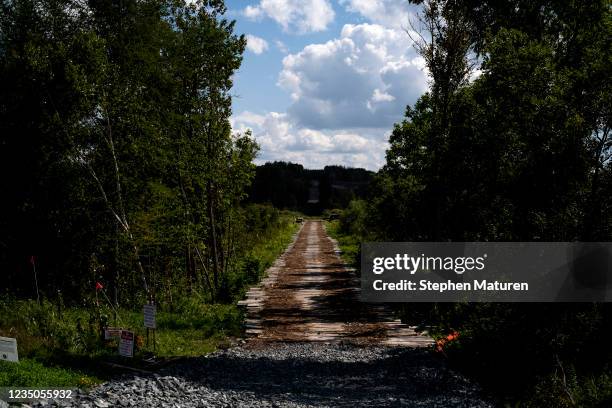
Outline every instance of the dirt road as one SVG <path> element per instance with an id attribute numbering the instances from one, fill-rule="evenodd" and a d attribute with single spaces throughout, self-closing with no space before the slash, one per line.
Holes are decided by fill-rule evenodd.
<path id="1" fill-rule="evenodd" d="M 375 344 L 419 347 L 432 345 L 432 338 L 419 334 L 412 328 L 393 318 L 389 308 L 383 305 L 367 304 L 359 301 L 359 279 L 354 271 L 346 267 L 339 255 L 337 245 L 328 235 L 322 221 L 306 221 L 293 243 L 270 270 L 269 276 L 260 287 L 253 288 L 241 304 L 247 308 L 247 333 L 261 341 L 299 341 L 348 342 L 356 344 Z"/>
<path id="2" fill-rule="evenodd" d="M 204 356 L 189 359 L 150 375 L 130 375 L 110 381 L 66 403 L 69 407 L 250 407 L 301 408 L 324 407 L 431 407 L 492 408 L 493 404 L 482 398 L 480 389 L 464 377 L 450 370 L 443 361 L 424 346 L 431 344 L 431 339 L 396 321 L 386 307 L 365 304 L 358 301 L 358 282 L 353 271 L 347 269 L 338 256 L 337 249 L 319 221 L 307 221 L 293 243 L 271 268 L 261 285 L 249 291 L 247 299 L 240 303 L 248 309 L 247 332 L 250 338 L 239 345 Z"/>

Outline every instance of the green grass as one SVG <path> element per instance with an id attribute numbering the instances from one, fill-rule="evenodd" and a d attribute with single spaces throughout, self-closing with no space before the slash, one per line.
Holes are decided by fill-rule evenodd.
<path id="1" fill-rule="evenodd" d="M 294 235 L 299 229 L 299 225 L 293 221 L 298 213 L 283 211 L 278 222 L 266 233 L 252 238 L 257 242 L 242 258 L 236 271 L 232 278 L 232 283 L 234 298 L 236 301 L 242 299 L 250 286 L 254 285 L 264 277 L 265 272 L 284 251 L 291 241 Z"/>
<path id="2" fill-rule="evenodd" d="M 325 221 L 326 229 L 330 236 L 338 241 L 338 245 L 341 251 L 341 257 L 347 264 L 353 267 L 358 267 L 359 265 L 360 247 L 361 243 L 355 236 L 342 233 L 340 229 L 340 223 L 337 219 L 333 221 Z"/>
<path id="3" fill-rule="evenodd" d="M 100 362 L 107 361 L 143 368 L 143 358 L 153 353 L 158 357 L 197 356 L 209 353 L 228 342 L 229 337 L 241 335 L 243 315 L 234 304 L 204 304 L 195 297 L 183 299 L 176 307 L 176 311 L 159 311 L 157 315 L 157 328 L 154 339 L 152 331 L 147 344 L 146 330 L 143 326 L 143 312 L 123 309 L 118 310 L 119 321 L 109 320 L 109 325 L 132 329 L 136 335 L 137 350 L 133 359 L 120 358 L 117 354 L 117 340 L 104 341 L 99 335 L 98 326 L 90 323 L 92 316 L 97 314 L 97 310 L 82 308 L 67 308 L 59 315 L 54 304 L 44 301 L 39 305 L 33 300 L 16 300 L 0 302 L 0 335 L 17 338 L 21 362 L 12 364 L 8 363 L 0 364 L 0 386 L 18 385 L 23 386 L 81 386 L 96 383 L 114 374 Z"/>
<path id="4" fill-rule="evenodd" d="M 62 367 L 47 366 L 33 359 L 22 359 L 17 363 L 0 361 L 0 386 L 27 387 L 88 387 L 102 381 L 98 378 L 94 377 L 79 371 Z"/>
<path id="5" fill-rule="evenodd" d="M 96 328 L 82 322 L 88 322 L 92 314 L 91 310 L 80 308 L 67 308 L 60 317 L 51 303 L 43 302 L 40 306 L 33 301 L 18 301 L 4 302 L 3 307 L 11 307 L 13 314 L 0 307 L 0 335 L 17 337 L 20 357 L 20 363 L 3 362 L 0 366 L 0 386 L 75 386 L 80 387 L 98 383 L 114 373 L 100 362 L 109 361 L 136 367 L 143 367 L 142 357 L 154 351 L 157 357 L 197 356 L 209 353 L 228 341 L 228 336 L 240 336 L 242 329 L 242 315 L 234 305 L 202 304 L 194 300 L 182 303 L 178 312 L 158 312 L 154 347 L 152 331 L 147 344 L 142 312 L 123 309 L 119 310 L 120 321 L 116 325 L 134 330 L 140 345 L 133 360 L 117 357 L 117 341 L 105 341 L 100 339 Z M 45 315 L 45 319 L 37 318 Z"/>
<path id="6" fill-rule="evenodd" d="M 240 336 L 242 329 L 242 316 L 236 305 L 210 304 L 202 303 L 194 298 L 182 300 L 176 312 L 161 311 L 156 314 L 157 328 L 153 337 L 153 331 L 149 331 L 149 341 L 147 346 L 147 333 L 143 325 L 143 317 L 141 312 L 121 310 L 120 314 L 123 324 L 119 323 L 119 326 L 133 329 L 138 339 L 142 340 L 142 346 L 139 351 L 141 354 L 154 352 L 157 357 L 198 356 L 212 352 L 221 344 L 226 343 L 228 336 Z M 112 341 L 103 354 L 116 355 L 116 343 Z M 155 348 L 153 342 L 155 336 Z"/>
<path id="7" fill-rule="evenodd" d="M 118 319 L 115 320 L 114 312 L 102 302 L 98 308 L 92 301 L 83 307 L 70 307 L 59 310 L 57 305 L 45 300 L 39 304 L 33 300 L 18 300 L 7 297 L 0 297 L 0 336 L 15 337 L 18 342 L 20 363 L 0 363 L 0 386 L 27 386 L 32 387 L 55 386 L 86 387 L 102 381 L 115 374 L 101 362 L 110 361 L 141 368 L 145 365 L 142 358 L 154 352 L 159 357 L 197 356 L 209 353 L 221 346 L 227 344 L 230 337 L 241 336 L 243 316 L 236 303 L 248 288 L 263 277 L 265 271 L 286 248 L 299 226 L 293 222 L 294 213 L 282 213 L 280 221 L 265 233 L 255 238 L 256 242 L 243 258 L 234 272 L 234 300 L 229 304 L 209 304 L 197 292 L 177 298 L 172 305 L 159 305 L 157 316 L 157 327 L 154 344 L 152 332 L 147 343 L 146 330 L 143 326 L 142 311 L 123 308 L 118 310 Z M 138 346 L 133 360 L 117 357 L 117 341 L 105 341 L 100 338 L 100 321 L 106 321 L 107 325 L 128 328 L 136 332 Z"/>
<path id="8" fill-rule="evenodd" d="M 293 222 L 294 214 L 289 214 L 285 216 L 290 218 L 277 229 L 274 234 L 263 240 L 252 249 L 249 254 L 253 257 L 259 260 L 262 267 L 262 272 L 273 264 L 273 263 L 284 251 L 291 242 L 294 234 L 299 230 L 299 224 Z"/>

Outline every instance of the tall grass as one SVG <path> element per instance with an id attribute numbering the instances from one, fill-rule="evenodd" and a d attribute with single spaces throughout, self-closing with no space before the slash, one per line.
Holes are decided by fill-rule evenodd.
<path id="1" fill-rule="evenodd" d="M 360 258 L 360 250 L 361 240 L 355 235 L 343 231 L 339 220 L 325 221 L 326 229 L 330 236 L 336 240 L 341 251 L 341 256 L 345 263 L 353 267 L 359 267 Z"/>
<path id="2" fill-rule="evenodd" d="M 0 336 L 17 337 L 20 359 L 19 363 L 0 363 L 0 386 L 86 386 L 98 382 L 112 374 L 98 363 L 102 361 L 111 361 L 134 366 L 142 366 L 144 359 L 154 353 L 157 357 L 196 356 L 206 354 L 228 344 L 230 338 L 242 335 L 243 315 L 235 304 L 244 294 L 249 286 L 259 281 L 267 269 L 288 245 L 299 226 L 293 222 L 295 214 L 284 212 L 252 238 L 252 245 L 237 262 L 230 275 L 231 302 L 226 304 L 211 304 L 196 292 L 184 291 L 183 295 L 175 298 L 172 305 L 159 304 L 157 315 L 157 329 L 148 333 L 143 326 L 143 314 L 140 305 L 115 309 L 105 302 L 103 297 L 84 299 L 76 306 L 64 307 L 62 303 L 42 299 L 40 303 L 30 299 L 16 299 L 7 295 L 0 297 Z M 117 340 L 104 340 L 102 335 L 104 326 L 115 326 L 133 330 L 136 335 L 136 345 L 135 358 L 130 360 L 119 358 L 117 354 Z"/>

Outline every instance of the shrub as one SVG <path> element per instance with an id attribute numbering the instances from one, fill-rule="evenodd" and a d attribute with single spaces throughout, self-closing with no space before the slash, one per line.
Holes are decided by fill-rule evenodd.
<path id="1" fill-rule="evenodd" d="M 361 200 L 354 200 L 349 203 L 349 205 L 342 213 L 340 217 L 340 228 L 342 233 L 350 235 L 353 235 L 358 238 L 363 238 L 366 234 L 366 221 L 368 212 L 367 211 L 367 205 L 365 201 Z"/>

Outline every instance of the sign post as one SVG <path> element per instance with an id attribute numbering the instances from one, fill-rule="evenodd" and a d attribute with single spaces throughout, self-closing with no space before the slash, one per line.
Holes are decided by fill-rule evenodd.
<path id="1" fill-rule="evenodd" d="M 144 326 L 145 328 L 154 329 L 156 328 L 156 308 L 155 304 L 148 304 L 144 305 Z"/>
<path id="2" fill-rule="evenodd" d="M 112 327 L 106 327 L 104 331 L 105 339 L 105 340 L 109 340 L 115 338 L 120 338 L 122 330 L 124 330 L 122 328 Z"/>
<path id="3" fill-rule="evenodd" d="M 151 329 L 153 332 L 153 346 L 154 352 L 156 349 L 156 341 L 155 337 L 156 323 L 156 305 L 152 302 L 144 305 L 144 326 L 147 331 L 147 345 L 149 345 L 149 333 Z"/>
<path id="4" fill-rule="evenodd" d="M 0 360 L 14 362 L 18 362 L 18 357 L 17 342 L 15 338 L 0 337 Z"/>
<path id="5" fill-rule="evenodd" d="M 119 341 L 119 355 L 126 357 L 133 357 L 134 345 L 134 332 L 125 330 L 122 330 Z"/>

